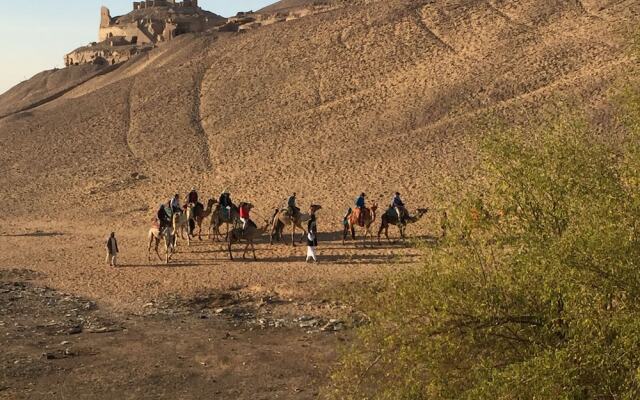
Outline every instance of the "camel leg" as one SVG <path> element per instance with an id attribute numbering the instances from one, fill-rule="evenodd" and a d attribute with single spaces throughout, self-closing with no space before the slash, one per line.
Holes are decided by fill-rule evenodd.
<path id="1" fill-rule="evenodd" d="M 160 255 L 159 254 L 159 250 L 160 238 L 156 238 L 155 245 L 155 251 L 159 260 L 162 261 L 162 259 Z"/>
<path id="2" fill-rule="evenodd" d="M 292 246 L 295 247 L 295 227 L 296 227 L 295 223 L 292 223 L 292 227 L 291 240 Z"/>
<path id="3" fill-rule="evenodd" d="M 277 234 L 277 226 L 275 222 L 275 220 L 272 224 L 271 230 L 270 233 L 270 245 L 273 245 L 273 237 L 276 232 Z"/>
<path id="4" fill-rule="evenodd" d="M 381 243 L 381 233 L 382 233 L 384 229 L 384 225 L 385 224 L 381 223 L 380 227 L 377 235 L 378 241 L 379 246 Z"/>
<path id="5" fill-rule="evenodd" d="M 148 262 L 152 261 L 151 260 L 151 249 L 153 241 L 153 237 L 151 234 L 149 238 L 148 253 Z"/>
<path id="6" fill-rule="evenodd" d="M 228 249 L 230 260 L 233 260 L 232 249 L 232 244 L 230 239 L 228 242 Z"/>
<path id="7" fill-rule="evenodd" d="M 392 241 L 390 239 L 388 232 L 389 231 L 389 227 L 388 225 L 385 229 L 385 236 L 387 239 L 388 243 L 390 243 L 391 245 Z"/>
<path id="8" fill-rule="evenodd" d="M 254 261 L 257 261 L 257 255 L 256 257 L 255 247 L 253 241 L 251 240 L 250 242 L 253 254 Z"/>
<path id="9" fill-rule="evenodd" d="M 202 230 L 202 226 L 203 220 L 201 219 L 197 222 L 196 222 L 198 226 L 198 238 L 201 242 L 202 240 L 201 234 Z"/>
<path id="10" fill-rule="evenodd" d="M 368 234 L 368 229 L 369 231 L 368 225 L 366 228 L 365 226 L 365 230 L 363 236 L 363 247 L 366 247 L 366 238 Z"/>
<path id="11" fill-rule="evenodd" d="M 342 244 L 345 245 L 346 239 L 348 234 L 348 230 L 349 228 L 348 224 L 344 226 L 343 231 L 343 235 Z"/>
<path id="12" fill-rule="evenodd" d="M 246 253 L 249 248 L 250 244 L 249 242 L 248 242 L 245 247 L 243 253 L 243 259 L 247 258 L 246 257 Z"/>

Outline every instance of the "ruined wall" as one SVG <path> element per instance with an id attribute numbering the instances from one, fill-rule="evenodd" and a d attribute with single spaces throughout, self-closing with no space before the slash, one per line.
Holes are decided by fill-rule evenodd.
<path id="1" fill-rule="evenodd" d="M 132 46 L 122 47 L 116 48 L 87 47 L 79 49 L 66 55 L 64 60 L 66 66 L 89 64 L 114 65 L 128 60 L 135 55 L 147 51 L 151 49 L 151 47 L 138 47 Z"/>
<path id="2" fill-rule="evenodd" d="M 123 37 L 130 43 L 145 44 L 154 43 L 155 36 L 147 29 L 138 22 L 134 23 L 136 24 L 116 25 L 105 28 L 100 28 L 99 37 L 99 41 L 102 42 L 107 39 L 113 37 Z"/>
<path id="3" fill-rule="evenodd" d="M 185 0 L 181 2 L 178 2 L 174 0 L 147 0 L 145 1 L 137 1 L 133 2 L 133 10 L 139 10 L 154 7 L 182 7 L 186 8 L 193 7 L 198 7 L 198 0 Z"/>

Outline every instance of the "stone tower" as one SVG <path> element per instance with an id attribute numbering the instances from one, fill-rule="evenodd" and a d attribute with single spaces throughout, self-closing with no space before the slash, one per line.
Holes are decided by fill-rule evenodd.
<path id="1" fill-rule="evenodd" d="M 106 28 L 110 26 L 112 18 L 111 19 L 110 11 L 107 7 L 103 6 L 101 8 L 101 17 L 100 28 Z"/>

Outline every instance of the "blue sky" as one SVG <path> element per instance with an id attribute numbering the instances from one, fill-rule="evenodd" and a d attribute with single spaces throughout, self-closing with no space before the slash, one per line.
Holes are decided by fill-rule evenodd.
<path id="1" fill-rule="evenodd" d="M 63 55 L 76 48 L 97 40 L 100 8 L 103 5 L 109 7 L 113 16 L 128 13 L 132 7 L 132 1 L 123 0 L 0 0 L 0 55 L 0 94 L 16 84 L 44 70 L 63 67 Z M 224 16 L 234 15 L 237 11 L 257 10 L 277 0 L 200 0 L 200 7 Z"/>

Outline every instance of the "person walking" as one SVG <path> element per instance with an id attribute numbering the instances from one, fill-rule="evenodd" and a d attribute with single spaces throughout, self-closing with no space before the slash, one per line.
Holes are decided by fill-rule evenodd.
<path id="1" fill-rule="evenodd" d="M 117 255 L 119 251 L 116 237 L 114 232 L 112 232 L 106 244 L 107 252 L 106 261 L 110 266 L 115 267 L 117 266 L 117 260 L 116 262 Z"/>
<path id="2" fill-rule="evenodd" d="M 318 262 L 316 254 L 316 249 L 318 245 L 317 234 L 317 223 L 315 214 L 312 209 L 310 218 L 307 229 L 308 233 L 307 238 L 307 253 L 306 262 L 310 261 L 311 258 L 316 263 Z"/>

